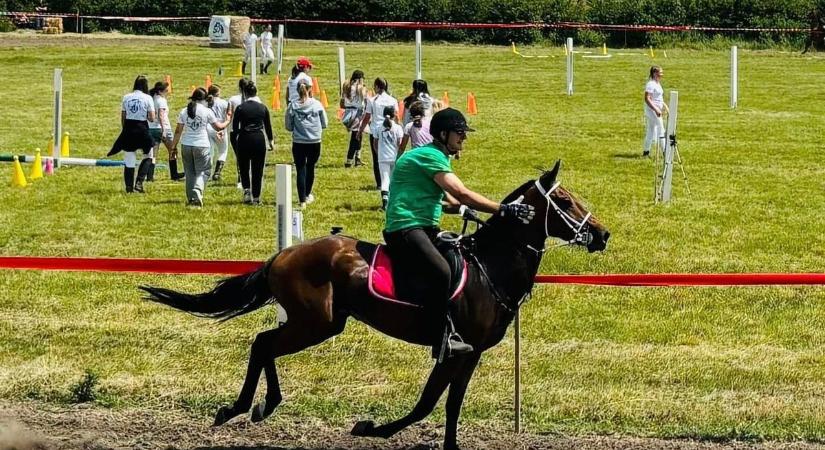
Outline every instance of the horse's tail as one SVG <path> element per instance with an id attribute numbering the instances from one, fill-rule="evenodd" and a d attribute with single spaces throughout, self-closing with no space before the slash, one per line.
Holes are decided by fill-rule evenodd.
<path id="1" fill-rule="evenodd" d="M 198 316 L 219 319 L 223 321 L 251 312 L 276 301 L 268 284 L 267 273 L 274 258 L 268 261 L 255 271 L 221 280 L 216 285 L 211 291 L 198 294 L 189 294 L 162 288 L 147 286 L 138 287 L 149 294 L 145 299 L 167 305 L 172 307 Z"/>

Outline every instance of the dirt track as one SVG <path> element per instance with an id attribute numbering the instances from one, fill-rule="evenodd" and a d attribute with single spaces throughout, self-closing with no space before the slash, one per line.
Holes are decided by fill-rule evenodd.
<path id="1" fill-rule="evenodd" d="M 179 413 L 162 413 L 146 410 L 131 410 L 117 411 L 88 407 L 60 407 L 35 403 L 12 403 L 0 402 L 0 450 L 79 449 L 186 449 L 215 450 L 244 449 L 248 450 L 349 449 L 385 450 L 392 449 L 425 449 L 440 446 L 444 428 L 428 424 L 416 425 L 388 441 L 350 437 L 347 429 L 327 427 L 315 422 L 290 423 L 281 419 L 260 426 L 238 419 L 223 427 L 212 429 L 206 419 L 189 417 Z M 460 442 L 465 449 L 584 449 L 669 449 L 673 450 L 760 449 L 766 448 L 805 449 L 825 448 L 819 445 L 800 443 L 769 443 L 765 444 L 721 443 L 614 437 L 566 437 L 528 434 L 516 436 L 475 429 L 461 429 Z"/>

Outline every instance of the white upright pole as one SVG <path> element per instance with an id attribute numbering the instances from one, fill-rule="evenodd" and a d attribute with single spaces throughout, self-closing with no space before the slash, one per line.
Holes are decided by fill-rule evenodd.
<path id="1" fill-rule="evenodd" d="M 343 97 L 344 94 L 343 89 L 343 85 L 346 79 L 345 56 L 345 52 L 343 47 L 338 47 L 338 67 L 339 89 L 339 96 Z"/>
<path id="2" fill-rule="evenodd" d="M 277 72 L 279 75 L 282 71 L 283 52 L 284 32 L 284 25 L 278 25 L 277 50 Z"/>
<path id="3" fill-rule="evenodd" d="M 257 84 L 257 59 L 258 41 L 257 37 L 253 42 L 253 51 L 251 57 L 251 81 Z"/>
<path id="4" fill-rule="evenodd" d="M 276 202 L 277 212 L 276 216 L 277 223 L 276 228 L 277 236 L 278 252 L 292 245 L 292 216 L 292 203 L 291 164 L 276 164 Z"/>
<path id="5" fill-rule="evenodd" d="M 566 47 L 567 45 L 567 95 L 572 96 L 573 94 L 573 38 L 567 38 Z"/>
<path id="6" fill-rule="evenodd" d="M 54 68 L 53 89 L 54 91 L 53 102 L 53 154 L 51 155 L 54 159 L 56 166 L 59 166 L 59 159 L 61 155 L 62 131 L 62 68 Z"/>
<path id="7" fill-rule="evenodd" d="M 415 79 L 422 79 L 422 35 L 421 30 L 415 30 L 415 43 L 416 47 L 415 56 Z"/>
<path id="8" fill-rule="evenodd" d="M 678 91 L 670 91 L 669 112 L 667 126 L 665 132 L 665 149 L 664 166 L 662 180 L 662 194 L 661 198 L 663 203 L 669 203 L 672 195 L 672 174 L 674 155 L 676 149 L 674 145 L 675 143 L 676 127 L 678 111 Z"/>
<path id="9" fill-rule="evenodd" d="M 520 374 L 520 359 L 521 354 L 520 341 L 520 316 L 519 311 L 516 311 L 515 318 L 514 334 L 515 340 L 515 365 L 514 376 L 515 380 L 514 391 L 514 431 L 517 435 L 521 430 L 521 397 Z"/>
<path id="10" fill-rule="evenodd" d="M 731 109 L 735 109 L 737 107 L 738 95 L 738 50 L 737 46 L 731 46 L 731 83 L 730 106 Z"/>

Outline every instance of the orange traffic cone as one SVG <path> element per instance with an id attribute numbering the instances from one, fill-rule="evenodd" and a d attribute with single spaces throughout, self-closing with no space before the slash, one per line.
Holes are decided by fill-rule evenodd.
<path id="1" fill-rule="evenodd" d="M 312 93 L 313 95 L 317 95 L 321 92 L 319 83 L 317 77 L 314 77 L 313 80 L 312 89 Z"/>
<path id="2" fill-rule="evenodd" d="M 165 81 L 168 85 L 168 89 L 170 95 L 173 91 L 172 86 L 172 80 L 171 76 L 167 74 L 166 76 L 165 74 Z"/>
<path id="3" fill-rule="evenodd" d="M 474 94 L 470 92 L 468 92 L 467 97 L 467 113 L 470 115 L 477 115 L 478 111 L 477 109 L 476 100 Z"/>
<path id="4" fill-rule="evenodd" d="M 322 106 L 323 104 L 324 109 L 327 109 L 329 106 L 329 104 L 327 96 L 325 90 L 321 90 L 320 93 L 320 99 Z"/>
<path id="5" fill-rule="evenodd" d="M 205 86 L 207 90 L 211 87 L 212 83 L 212 78 L 210 74 L 207 74 L 205 80 Z"/>
<path id="6" fill-rule="evenodd" d="M 448 93 L 449 92 L 445 91 L 442 97 L 442 101 L 443 105 L 445 108 L 450 106 L 450 102 Z"/>
<path id="7" fill-rule="evenodd" d="M 273 90 L 273 92 L 271 104 L 271 108 L 276 111 L 281 111 L 281 107 L 280 94 L 279 90 Z"/>

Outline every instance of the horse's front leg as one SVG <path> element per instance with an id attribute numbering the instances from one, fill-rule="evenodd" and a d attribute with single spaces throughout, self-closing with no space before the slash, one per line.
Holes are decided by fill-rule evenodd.
<path id="1" fill-rule="evenodd" d="M 467 360 L 451 383 L 446 404 L 446 424 L 445 431 L 444 450 L 458 450 L 457 437 L 457 427 L 461 409 L 468 386 L 480 359 L 481 353 L 477 352 L 468 356 Z"/>
<path id="2" fill-rule="evenodd" d="M 379 426 L 375 426 L 374 422 L 370 420 L 357 422 L 350 434 L 358 436 L 389 438 L 406 427 L 427 417 L 433 410 L 439 399 L 450 383 L 461 370 L 465 359 L 460 357 L 456 357 L 435 365 L 430 375 L 418 402 L 410 413 L 398 420 Z"/>

